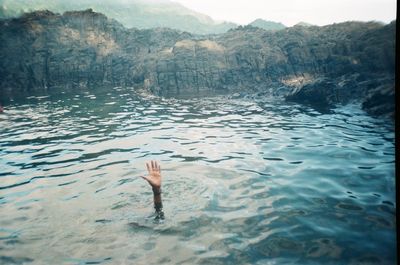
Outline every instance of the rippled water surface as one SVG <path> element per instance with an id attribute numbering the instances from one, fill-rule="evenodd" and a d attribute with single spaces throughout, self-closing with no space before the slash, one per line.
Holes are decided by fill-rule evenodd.
<path id="1" fill-rule="evenodd" d="M 394 129 L 390 121 L 369 117 L 355 105 L 340 108 L 328 114 L 321 114 L 305 107 L 277 101 L 233 100 L 223 96 L 192 99 L 176 99 L 137 95 L 131 89 L 115 88 L 107 90 L 65 92 L 31 97 L 9 103 L 0 118 L 0 263 L 69 264 L 337 264 L 394 264 L 396 260 L 395 247 L 395 184 Z M 153 223 L 152 189 L 139 176 L 145 174 L 145 162 L 152 159 L 160 161 L 163 174 L 163 199 L 166 218 L 162 224 Z"/>

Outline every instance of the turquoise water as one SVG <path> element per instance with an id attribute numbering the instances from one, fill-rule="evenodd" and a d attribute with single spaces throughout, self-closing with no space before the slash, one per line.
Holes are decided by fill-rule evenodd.
<path id="1" fill-rule="evenodd" d="M 223 95 L 207 98 L 182 99 L 162 98 L 136 93 L 126 87 L 106 90 L 57 92 L 32 96 L 7 103 L 4 114 L 0 115 L 0 263 L 8 264 L 30 262 L 34 264 L 330 264 L 394 264 L 396 260 L 395 225 L 395 140 L 393 125 L 390 121 L 368 117 L 356 104 L 338 108 L 330 113 L 322 114 L 306 107 L 274 100 L 259 100 L 229 99 Z M 163 175 L 163 198 L 166 220 L 160 224 L 154 224 L 151 189 L 139 176 L 145 174 L 145 162 L 152 159 L 160 161 Z"/>

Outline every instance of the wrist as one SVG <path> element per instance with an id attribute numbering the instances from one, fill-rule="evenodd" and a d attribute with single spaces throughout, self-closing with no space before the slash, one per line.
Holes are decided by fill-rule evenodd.
<path id="1" fill-rule="evenodd" d="M 154 187 L 153 185 L 152 189 L 154 196 L 160 195 L 161 193 L 161 187 Z"/>

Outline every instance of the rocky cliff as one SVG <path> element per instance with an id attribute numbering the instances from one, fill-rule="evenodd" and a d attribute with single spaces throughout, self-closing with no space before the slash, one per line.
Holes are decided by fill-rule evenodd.
<path id="1" fill-rule="evenodd" d="M 320 27 L 313 26 L 307 27 L 297 26 L 273 32 L 249 26 L 236 28 L 220 35 L 200 36 L 169 29 L 157 29 L 149 30 L 127 29 L 117 22 L 91 10 L 75 12 L 67 12 L 62 15 L 46 11 L 33 12 L 16 19 L 0 20 L 0 90 L 8 92 L 60 86 L 78 87 L 82 86 L 89 87 L 102 85 L 113 86 L 131 86 L 143 88 L 162 95 L 180 93 L 223 91 L 254 91 L 275 94 L 289 94 L 287 99 L 296 101 L 325 106 L 357 100 L 364 102 L 364 107 L 378 114 L 394 113 L 394 108 L 388 106 L 394 99 L 395 35 L 395 21 L 388 25 L 373 23 L 349 22 Z"/>
<path id="2" fill-rule="evenodd" d="M 237 27 L 236 24 L 229 22 L 218 22 L 206 15 L 196 12 L 185 7 L 177 2 L 168 0 L 92 0 L 28 0 L 0 0 L 0 18 L 5 18 L 18 17 L 24 13 L 41 10 L 49 10 L 53 12 L 60 13 L 72 10 L 85 10 L 90 8 L 97 12 L 103 13 L 110 18 L 114 18 L 128 28 L 134 27 L 141 29 L 145 29 L 161 27 L 166 27 L 198 34 L 216 34 L 225 32 L 232 28 Z"/>

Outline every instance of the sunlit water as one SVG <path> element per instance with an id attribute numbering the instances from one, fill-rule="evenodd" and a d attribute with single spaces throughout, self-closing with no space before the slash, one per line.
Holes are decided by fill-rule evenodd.
<path id="1" fill-rule="evenodd" d="M 115 88 L 107 90 L 55 93 L 44 96 L 32 96 L 25 100 L 16 100 L 7 105 L 5 113 L 0 115 L 0 263 L 67 264 L 336 264 L 395 264 L 395 215 L 394 130 L 391 121 L 369 117 L 355 105 L 340 108 L 328 114 L 322 114 L 305 107 L 278 101 L 230 99 L 224 96 L 189 99 L 160 98 L 136 94 L 130 89 Z M 163 175 L 163 199 L 166 218 L 162 224 L 153 223 L 152 189 L 139 176 L 145 174 L 145 162 L 152 159 L 160 161 Z"/>

